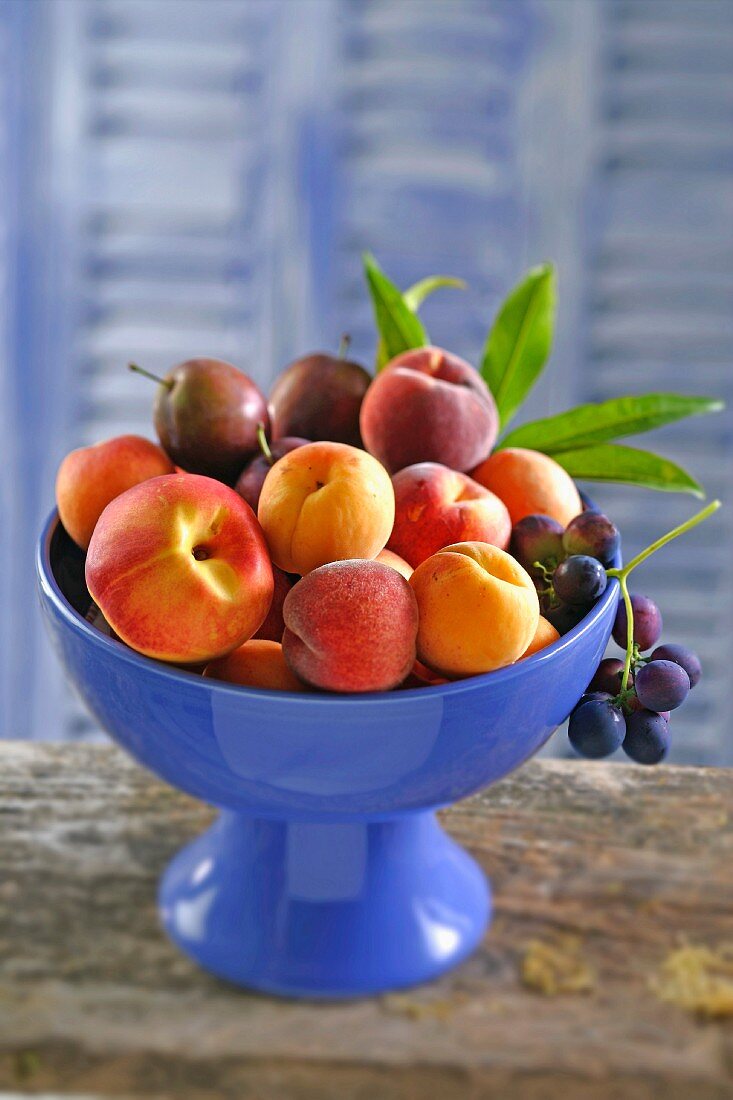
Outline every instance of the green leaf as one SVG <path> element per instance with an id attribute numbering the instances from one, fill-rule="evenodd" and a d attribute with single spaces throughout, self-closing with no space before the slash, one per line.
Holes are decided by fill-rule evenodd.
<path id="1" fill-rule="evenodd" d="M 509 423 L 540 375 L 550 352 L 553 334 L 556 299 L 556 280 L 554 268 L 551 264 L 543 264 L 530 270 L 521 283 L 512 290 L 500 308 L 486 341 L 481 366 L 481 373 L 495 397 L 502 427 Z"/>
<path id="2" fill-rule="evenodd" d="M 403 299 L 410 310 L 416 312 L 428 296 L 440 288 L 447 288 L 466 289 L 467 283 L 463 280 L 456 277 L 436 275 L 427 277 L 414 284 L 403 293 Z M 378 373 L 391 358 L 386 352 L 384 341 L 380 336 L 378 341 L 375 366 Z M 424 342 L 428 343 L 428 338 L 426 333 Z"/>
<path id="3" fill-rule="evenodd" d="M 467 283 L 462 279 L 456 277 L 436 275 L 427 277 L 419 281 L 404 291 L 403 296 L 405 302 L 413 312 L 417 311 L 429 295 L 442 288 L 467 289 Z"/>
<path id="4" fill-rule="evenodd" d="M 365 252 L 363 259 L 365 274 L 373 305 L 376 324 L 383 351 L 388 360 L 407 350 L 427 345 L 427 335 L 420 319 L 408 306 L 400 290 L 383 272 L 372 255 Z"/>
<path id="5" fill-rule="evenodd" d="M 644 395 L 623 397 L 595 404 L 584 404 L 557 415 L 528 423 L 510 432 L 502 442 L 501 447 L 516 446 L 532 448 L 548 453 L 593 445 L 605 441 L 645 432 L 687 417 L 721 411 L 725 406 L 721 400 L 668 393 L 653 393 Z"/>
<path id="6" fill-rule="evenodd" d="M 603 443 L 598 445 L 553 453 L 552 457 L 573 477 L 583 480 L 625 483 L 670 492 L 687 492 L 699 497 L 705 496 L 702 486 L 683 469 L 667 459 L 655 454 L 623 445 Z"/>

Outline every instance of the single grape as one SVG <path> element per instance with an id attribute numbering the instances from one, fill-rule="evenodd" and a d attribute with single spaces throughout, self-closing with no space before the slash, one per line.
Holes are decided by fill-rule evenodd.
<path id="1" fill-rule="evenodd" d="M 513 527 L 510 546 L 510 552 L 533 578 L 541 573 L 533 564 L 538 561 L 552 568 L 564 557 L 562 541 L 563 537 L 563 529 L 560 523 L 548 516 L 540 514 L 532 514 L 524 517 Z"/>
<path id="2" fill-rule="evenodd" d="M 597 559 L 607 566 L 612 566 L 620 545 L 620 534 L 618 529 L 608 517 L 597 511 L 585 511 L 571 520 L 566 529 L 562 541 L 564 550 L 567 555 L 587 555 Z"/>
<path id="3" fill-rule="evenodd" d="M 702 675 L 702 666 L 699 657 L 691 650 L 679 644 L 664 644 L 655 648 L 650 657 L 650 661 L 663 660 L 672 661 L 684 668 L 688 675 L 691 688 L 698 683 Z"/>
<path id="4" fill-rule="evenodd" d="M 572 712 L 569 722 L 568 735 L 573 748 L 581 755 L 591 759 L 600 759 L 613 753 L 623 742 L 626 730 L 626 721 L 619 707 L 614 706 L 611 697 L 602 695 L 599 697 L 583 698 Z"/>
<path id="5" fill-rule="evenodd" d="M 635 680 L 635 689 L 639 700 L 645 708 L 655 711 L 672 711 L 683 703 L 690 691 L 690 681 L 687 672 L 679 665 L 672 661 L 664 660 L 656 660 L 648 663 L 638 670 Z"/>
<path id="6" fill-rule="evenodd" d="M 585 617 L 588 608 L 576 607 L 565 604 L 561 604 L 557 606 L 549 606 L 544 599 L 541 603 L 542 614 L 555 628 L 563 636 L 576 626 Z"/>
<path id="7" fill-rule="evenodd" d="M 581 606 L 591 604 L 602 595 L 607 585 L 607 579 L 604 566 L 596 559 L 587 555 L 574 555 L 559 564 L 553 573 L 553 586 L 559 599 L 572 606 Z"/>
<path id="8" fill-rule="evenodd" d="M 626 733 L 622 747 L 627 756 L 639 764 L 652 765 L 659 763 L 667 754 L 671 741 L 668 723 L 661 714 L 647 709 L 639 709 L 626 718 Z"/>
<path id="9" fill-rule="evenodd" d="M 617 695 L 620 689 L 624 665 L 624 661 L 616 658 L 605 658 L 600 663 L 588 686 L 588 691 L 599 691 L 606 692 L 613 696 Z M 629 676 L 629 686 L 633 685 L 633 675 Z"/>
<path id="10" fill-rule="evenodd" d="M 642 651 L 649 649 L 658 641 L 662 631 L 662 616 L 656 604 L 646 596 L 634 593 L 630 597 L 633 611 L 634 625 L 633 639 Z M 621 648 L 626 649 L 627 639 L 627 617 L 625 603 L 620 599 L 613 629 L 613 638 Z"/>

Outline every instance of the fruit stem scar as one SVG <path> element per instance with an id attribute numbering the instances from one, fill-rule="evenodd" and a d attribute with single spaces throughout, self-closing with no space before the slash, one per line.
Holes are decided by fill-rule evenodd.
<path id="1" fill-rule="evenodd" d="M 164 386 L 170 391 L 173 387 L 174 383 L 172 379 L 163 378 L 141 367 L 137 363 L 130 362 L 128 365 L 128 369 L 145 377 L 155 382 L 160 385 Z"/>
<path id="2" fill-rule="evenodd" d="M 192 549 L 192 555 L 196 561 L 201 561 L 208 560 L 210 556 L 208 548 L 202 545 L 198 545 Z"/>
<path id="3" fill-rule="evenodd" d="M 266 437 L 265 426 L 263 422 L 259 422 L 257 426 L 257 439 L 262 453 L 270 466 L 274 464 L 275 460 L 270 448 Z"/>

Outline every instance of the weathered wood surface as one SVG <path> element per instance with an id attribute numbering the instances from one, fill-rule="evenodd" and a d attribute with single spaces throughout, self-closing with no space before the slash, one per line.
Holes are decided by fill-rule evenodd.
<path id="1" fill-rule="evenodd" d="M 476 855 L 493 879 L 497 915 L 481 950 L 459 970 L 434 985 L 397 995 L 336 1005 L 283 1002 L 238 991 L 204 975 L 169 946 L 157 926 L 154 900 L 156 876 L 174 851 L 206 825 L 210 811 L 154 781 L 114 748 L 0 744 L 0 1092 L 107 1097 L 235 1098 L 239 1100 L 396 1100 L 400 1098 L 536 1100 L 547 1097 L 701 1100 L 733 1096 L 733 1021 L 705 1022 L 656 998 L 648 983 L 680 935 L 713 946 L 733 936 L 733 772 L 665 768 L 653 771 L 599 764 L 533 763 L 489 792 L 452 809 L 444 817 L 451 832 Z M 583 958 L 597 974 L 592 991 L 551 997 L 526 989 L 520 981 L 521 960 L 529 940 L 551 942 L 564 933 L 577 936 Z"/>

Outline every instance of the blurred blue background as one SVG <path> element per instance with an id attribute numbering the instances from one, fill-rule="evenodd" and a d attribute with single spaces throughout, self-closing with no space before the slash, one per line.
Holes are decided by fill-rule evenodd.
<path id="1" fill-rule="evenodd" d="M 95 725 L 69 693 L 39 626 L 32 568 L 33 544 L 43 516 L 52 506 L 54 469 L 67 449 L 127 430 L 152 435 L 150 388 L 124 369 L 131 357 L 156 372 L 199 353 L 231 359 L 265 387 L 289 358 L 317 347 L 335 348 L 342 331 L 352 332 L 357 356 L 371 362 L 375 342 L 358 257 L 368 247 L 402 286 L 434 271 L 465 276 L 469 292 L 443 291 L 424 310 L 433 338 L 475 362 L 497 302 L 528 265 L 549 257 L 559 267 L 560 317 L 552 365 L 526 411 L 542 415 L 581 400 L 655 389 L 733 396 L 733 3 L 716 0 L 0 0 L 0 504 L 5 535 L 0 563 L 0 736 L 25 738 L 96 737 Z M 696 646 L 706 662 L 706 679 L 674 721 L 675 760 L 733 764 L 729 692 L 733 604 L 731 508 L 647 565 L 637 585 L 661 601 L 667 638 Z M 659 432 L 655 445 L 695 471 L 711 493 L 726 498 L 733 460 L 730 412 Z M 595 488 L 594 495 L 623 528 L 628 553 L 692 513 L 694 501 L 630 488 Z"/>

